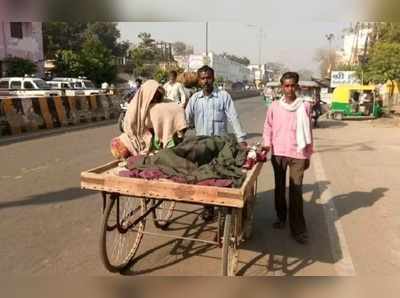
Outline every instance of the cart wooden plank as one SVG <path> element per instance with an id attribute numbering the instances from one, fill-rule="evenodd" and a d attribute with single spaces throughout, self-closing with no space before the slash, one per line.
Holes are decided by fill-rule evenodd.
<path id="1" fill-rule="evenodd" d="M 81 187 L 86 189 L 116 193 L 132 197 L 151 198 L 174 200 L 174 201 L 222 206 L 239 208 L 243 208 L 245 199 L 247 193 L 255 182 L 262 168 L 263 163 L 257 163 L 247 174 L 247 176 L 241 188 L 226 188 L 210 186 L 202 186 L 178 183 L 168 180 L 149 180 L 125 177 L 121 177 L 114 174 L 112 170 L 118 166 L 119 161 L 114 161 L 98 167 L 81 173 Z"/>

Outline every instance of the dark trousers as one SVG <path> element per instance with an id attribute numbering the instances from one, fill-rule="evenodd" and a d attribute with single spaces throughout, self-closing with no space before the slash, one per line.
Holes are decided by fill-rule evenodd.
<path id="1" fill-rule="evenodd" d="M 272 156 L 272 163 L 274 171 L 275 181 L 275 191 L 274 193 L 275 207 L 279 221 L 286 222 L 287 216 L 286 187 L 286 175 L 288 166 L 290 171 L 289 196 L 289 222 L 292 235 L 298 235 L 306 232 L 306 226 L 303 209 L 303 203 L 302 188 L 304 172 L 309 166 L 309 160 L 296 159 L 282 156 Z"/>

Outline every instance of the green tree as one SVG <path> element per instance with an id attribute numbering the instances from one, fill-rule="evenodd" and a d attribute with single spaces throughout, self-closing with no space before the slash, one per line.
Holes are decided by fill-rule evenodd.
<path id="1" fill-rule="evenodd" d="M 140 33 L 138 36 L 141 40 L 136 48 L 131 50 L 129 55 L 133 62 L 133 73 L 137 76 L 150 78 L 154 77 L 155 74 L 158 69 L 158 64 L 160 61 L 160 54 L 155 44 L 155 39 L 151 38 L 151 34 L 147 33 Z"/>
<path id="2" fill-rule="evenodd" d="M 54 58 L 58 51 L 62 50 L 66 50 L 79 51 L 81 48 L 81 46 L 85 39 L 85 31 L 87 27 L 87 23 L 75 22 L 44 22 L 42 24 L 43 34 L 43 38 L 44 54 L 45 58 L 50 59 Z"/>
<path id="3" fill-rule="evenodd" d="M 78 54 L 71 50 L 59 50 L 55 55 L 56 59 L 55 60 L 55 68 L 54 72 L 59 76 L 72 77 L 76 77 L 84 74 L 84 71 L 80 61 L 80 58 Z"/>
<path id="4" fill-rule="evenodd" d="M 162 84 L 166 83 L 168 79 L 168 71 L 160 68 L 158 68 L 155 73 L 154 78 L 157 81 Z"/>
<path id="5" fill-rule="evenodd" d="M 217 76 L 215 80 L 215 84 L 218 86 L 223 84 L 225 80 L 224 79 L 222 76 Z"/>
<path id="6" fill-rule="evenodd" d="M 81 65 L 81 69 L 85 76 L 96 82 L 97 84 L 101 84 L 103 82 L 111 82 L 115 80 L 117 74 L 117 70 L 116 66 L 113 62 L 112 52 L 107 48 L 103 44 L 96 36 L 91 36 L 83 43 L 82 50 L 79 55 L 79 61 Z"/>
<path id="7" fill-rule="evenodd" d="M 374 23 L 373 28 L 373 33 L 372 33 L 370 42 L 371 46 L 378 42 L 400 42 L 400 23 L 390 22 L 376 22 L 378 23 Z"/>
<path id="8" fill-rule="evenodd" d="M 370 51 L 368 55 L 368 59 L 366 64 L 363 70 L 364 81 L 368 82 L 379 83 L 384 83 L 388 80 L 392 81 L 400 79 L 400 43 L 377 42 Z"/>
<path id="9" fill-rule="evenodd" d="M 35 63 L 28 59 L 25 59 L 17 57 L 9 57 L 3 60 L 3 61 L 6 66 L 6 76 L 24 76 L 25 74 L 32 75 L 30 74 L 35 74 L 37 70 L 37 67 Z"/>
<path id="10" fill-rule="evenodd" d="M 343 63 L 336 65 L 334 70 L 339 71 L 359 71 L 360 67 L 361 66 L 348 64 L 341 64 Z"/>
<path id="11" fill-rule="evenodd" d="M 56 53 L 60 50 L 65 50 L 80 51 L 86 39 L 90 36 L 96 36 L 100 42 L 116 56 L 120 57 L 125 56 L 130 44 L 127 41 L 117 42 L 120 37 L 120 32 L 117 27 L 117 23 L 111 22 L 91 22 L 87 23 L 79 22 L 46 22 L 42 24 L 43 32 L 43 40 L 45 57 L 49 59 L 54 58 Z"/>

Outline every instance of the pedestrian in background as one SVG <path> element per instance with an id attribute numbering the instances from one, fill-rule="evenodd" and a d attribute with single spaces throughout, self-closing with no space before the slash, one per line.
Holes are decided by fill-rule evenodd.
<path id="1" fill-rule="evenodd" d="M 169 81 L 163 85 L 166 92 L 166 98 L 170 99 L 185 107 L 187 102 L 187 98 L 183 85 L 179 82 L 175 81 L 177 80 L 177 72 L 173 70 L 169 72 Z"/>

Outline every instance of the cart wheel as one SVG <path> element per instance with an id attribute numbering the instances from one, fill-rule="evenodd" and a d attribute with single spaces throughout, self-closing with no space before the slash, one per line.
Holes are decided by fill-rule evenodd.
<path id="1" fill-rule="evenodd" d="M 254 210 L 256 195 L 256 186 L 254 186 L 251 191 L 251 195 L 246 201 L 244 213 L 244 220 L 245 220 L 244 224 L 244 228 L 243 235 L 245 240 L 251 239 L 252 235 L 253 225 L 254 214 Z"/>
<path id="2" fill-rule="evenodd" d="M 223 241 L 222 254 L 222 276 L 235 276 L 238 262 L 238 256 L 237 241 L 235 240 L 234 229 L 234 222 L 232 219 L 232 214 L 228 212 L 225 216 L 224 231 Z"/>
<path id="3" fill-rule="evenodd" d="M 175 201 L 166 200 L 162 200 L 164 201 L 156 208 L 152 210 L 154 225 L 158 228 L 164 229 L 169 225 L 170 221 L 169 221 L 172 216 L 176 203 Z M 153 204 L 157 204 L 158 200 L 153 200 Z"/>
<path id="4" fill-rule="evenodd" d="M 106 268 L 111 272 L 119 272 L 125 267 L 134 256 L 139 246 L 142 239 L 145 226 L 145 218 L 134 225 L 133 224 L 139 217 L 145 213 L 146 208 L 144 199 L 120 197 L 118 194 L 112 194 L 109 198 L 104 212 L 101 226 L 100 249 L 102 260 Z"/>

